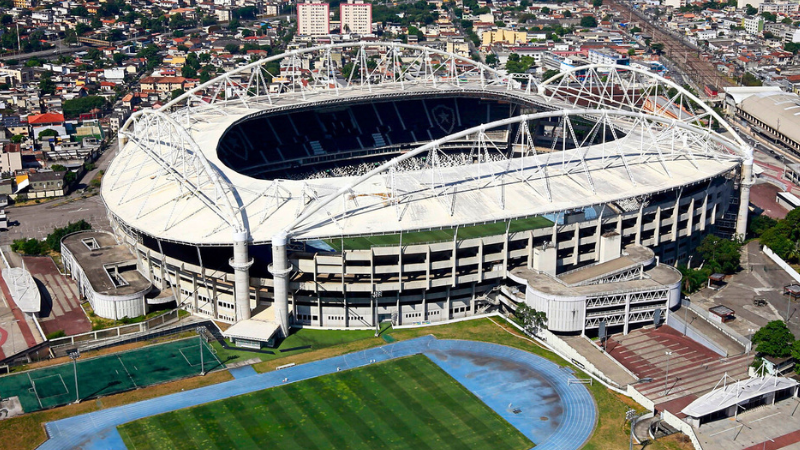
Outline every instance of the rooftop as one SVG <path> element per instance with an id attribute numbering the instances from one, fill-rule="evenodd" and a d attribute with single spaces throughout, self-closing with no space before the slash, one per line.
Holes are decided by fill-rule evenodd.
<path id="1" fill-rule="evenodd" d="M 490 182 L 490 174 L 507 173 L 507 162 L 498 162 L 441 168 L 440 184 L 448 189 L 458 189 L 452 212 L 450 196 L 422 187 L 430 183 L 430 171 L 408 171 L 395 173 L 395 192 L 405 193 L 399 206 L 406 211 L 397 220 L 394 208 L 387 207 L 392 190 L 385 175 L 376 175 L 353 189 L 350 196 L 358 202 L 333 202 L 295 228 L 294 238 L 305 239 L 396 233 L 471 225 L 568 211 L 588 205 L 599 205 L 632 197 L 671 190 L 683 185 L 707 180 L 732 170 L 739 164 L 738 158 L 719 147 L 708 154 L 698 154 L 698 138 L 658 142 L 643 150 L 639 143 L 640 131 L 631 130 L 628 141 L 619 143 L 611 153 L 604 144 L 583 148 L 594 190 L 583 176 L 562 165 L 562 157 L 547 159 L 548 184 L 544 187 L 538 164 L 531 158 L 516 158 L 514 164 L 521 164 L 518 176 L 504 176 Z M 127 224 L 146 233 L 172 241 L 199 244 L 228 244 L 231 238 L 218 213 L 204 205 L 205 199 L 186 196 L 178 184 L 157 176 L 162 172 L 161 166 L 129 141 L 112 162 L 102 189 L 102 195 L 111 212 Z M 248 117 L 279 108 L 309 107 L 309 99 L 282 95 L 268 102 L 253 102 L 243 105 L 233 102 L 225 105 L 225 115 L 207 115 L 201 124 L 187 129 L 204 156 L 236 190 L 236 198 L 231 194 L 228 198 L 232 205 L 242 202 L 254 244 L 268 242 L 301 212 L 310 206 L 308 200 L 311 189 L 322 198 L 352 183 L 357 177 L 342 177 L 308 180 L 281 180 L 279 193 L 275 195 L 273 181 L 252 178 L 228 168 L 217 156 L 217 143 L 231 125 Z M 364 100 L 364 96 L 397 95 L 399 87 L 373 86 L 371 91 L 320 92 L 314 94 L 314 102 Z M 509 95 L 505 86 L 451 85 L 443 82 L 436 85 L 437 94 L 442 95 L 450 90 L 456 95 Z M 407 86 L 402 93 L 409 96 L 432 92 L 428 86 Z M 658 154 L 675 154 L 682 151 L 694 151 L 694 158 L 659 158 Z M 174 226 L 185 222 L 178 214 L 192 214 L 192 227 Z M 498 184 L 502 184 L 504 209 L 498 203 Z M 616 153 L 628 153 L 626 166 Z M 577 156 L 568 149 L 566 159 L 577 160 Z M 544 101 L 527 95 L 522 101 Z M 649 142 L 654 137 L 645 133 L 641 138 Z M 176 210 L 172 203 L 180 198 L 181 205 Z M 140 165 L 142 170 L 127 170 Z"/>
<path id="2" fill-rule="evenodd" d="M 766 375 L 723 385 L 722 388 L 718 385 L 715 389 L 699 398 L 680 411 L 688 416 L 699 418 L 727 408 L 735 404 L 745 404 L 750 399 L 769 393 L 797 386 L 799 382 L 793 379 Z"/>
<path id="3" fill-rule="evenodd" d="M 151 289 L 151 283 L 135 269 L 136 259 L 125 246 L 118 243 L 112 234 L 98 231 L 85 231 L 66 236 L 62 241 L 62 245 L 66 247 L 83 270 L 93 290 L 98 293 L 109 295 L 125 295 L 145 293 Z"/>

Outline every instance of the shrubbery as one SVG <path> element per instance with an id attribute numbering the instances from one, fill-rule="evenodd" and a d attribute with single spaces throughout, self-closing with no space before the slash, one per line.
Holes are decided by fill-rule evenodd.
<path id="1" fill-rule="evenodd" d="M 81 220 L 71 223 L 64 227 L 55 229 L 48 235 L 44 241 L 39 240 L 34 238 L 14 240 L 11 246 L 12 250 L 16 252 L 23 253 L 27 255 L 42 255 L 46 254 L 50 251 L 60 252 L 60 243 L 64 236 L 79 231 L 89 230 L 93 228 L 87 221 Z"/>

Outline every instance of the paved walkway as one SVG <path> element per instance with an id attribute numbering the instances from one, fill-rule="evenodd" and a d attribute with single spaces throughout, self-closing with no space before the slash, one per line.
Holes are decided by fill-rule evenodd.
<path id="1" fill-rule="evenodd" d="M 562 339 L 570 345 L 575 350 L 583 356 L 604 374 L 623 388 L 637 380 L 606 353 L 605 353 L 595 344 L 585 337 L 579 336 L 563 336 Z"/>
<path id="2" fill-rule="evenodd" d="M 764 406 L 739 414 L 737 418 L 727 418 L 704 424 L 694 430 L 704 450 L 761 450 L 794 449 L 800 448 L 800 411 L 798 405 L 799 399 L 787 399 L 770 406 Z"/>
<path id="3" fill-rule="evenodd" d="M 593 432 L 597 417 L 595 404 L 586 387 L 580 384 L 570 384 L 571 371 L 545 359 L 523 351 L 500 345 L 469 341 L 438 340 L 432 335 L 275 371 L 232 380 L 227 382 L 48 423 L 44 426 L 50 438 L 39 449 L 126 449 L 116 429 L 118 425 L 145 417 L 281 385 L 284 379 L 294 382 L 348 369 L 419 353 L 424 353 L 449 374 L 474 393 L 490 407 L 534 442 L 537 450 L 567 450 L 580 448 Z"/>
<path id="4" fill-rule="evenodd" d="M 42 295 L 42 310 L 40 314 L 40 324 L 45 334 L 48 334 L 63 330 L 67 336 L 91 331 L 91 324 L 80 304 L 80 298 L 76 283 L 70 278 L 61 274 L 50 257 L 36 257 L 24 256 L 23 258 L 26 268 L 36 280 Z"/>

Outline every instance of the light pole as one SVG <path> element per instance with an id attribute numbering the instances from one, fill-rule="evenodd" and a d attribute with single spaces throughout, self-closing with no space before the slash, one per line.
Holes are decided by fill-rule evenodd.
<path id="1" fill-rule="evenodd" d="M 80 398 L 79 393 L 77 373 L 77 366 L 76 361 L 80 356 L 80 352 L 77 348 L 74 351 L 69 353 L 68 356 L 72 359 L 73 363 L 76 393 L 76 397 L 75 404 L 79 403 Z"/>
<path id="2" fill-rule="evenodd" d="M 631 423 L 630 438 L 629 450 L 633 450 L 633 445 L 634 425 L 635 419 L 639 416 L 634 409 L 630 409 L 626 411 L 626 421 L 629 421 Z"/>
<path id="3" fill-rule="evenodd" d="M 204 359 L 202 341 L 202 336 L 204 329 L 204 327 L 197 327 L 196 330 L 198 334 L 200 351 L 201 369 L 200 375 L 203 376 L 205 375 L 204 366 Z"/>
<path id="4" fill-rule="evenodd" d="M 666 396 L 668 391 L 668 383 L 667 385 L 669 369 L 670 356 L 672 355 L 672 351 L 666 351 L 665 353 L 667 357 L 667 362 L 665 378 L 665 387 L 664 396 Z"/>
<path id="5" fill-rule="evenodd" d="M 374 322 L 376 327 L 374 336 L 377 337 L 380 335 L 380 324 L 378 320 L 378 300 L 382 295 L 382 291 L 373 291 L 373 299 L 375 303 L 374 306 Z"/>

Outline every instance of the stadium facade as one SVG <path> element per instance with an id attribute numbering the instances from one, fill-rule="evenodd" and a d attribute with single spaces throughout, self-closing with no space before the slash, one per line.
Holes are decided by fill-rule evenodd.
<path id="1" fill-rule="evenodd" d="M 396 324 L 438 322 L 516 306 L 523 271 L 563 279 L 563 274 L 617 260 L 628 264 L 646 248 L 653 258 L 635 261 L 638 277 L 649 279 L 652 267 L 685 260 L 708 232 L 727 228 L 740 235 L 745 231 L 753 153 L 715 112 L 691 94 L 661 77 L 628 67 L 591 65 L 539 83 L 528 75 L 512 77 L 452 54 L 401 43 L 335 44 L 295 51 L 253 63 L 198 86 L 160 109 L 135 112 L 119 133 L 120 149 L 105 176 L 101 192 L 117 238 L 135 254 L 138 270 L 161 292 L 172 291 L 178 303 L 191 312 L 235 324 L 231 329 L 240 340 L 263 341 L 287 333 L 290 326 L 369 327 L 387 319 Z M 603 320 L 628 327 L 631 305 L 612 302 L 562 331 L 587 331 Z M 658 308 L 664 313 L 677 302 L 673 279 L 670 293 L 646 304 L 650 319 Z M 603 284 L 628 281 L 613 274 L 585 284 L 608 290 Z M 714 132 L 726 128 L 732 139 Z M 279 62 L 280 74 L 268 71 Z"/>

